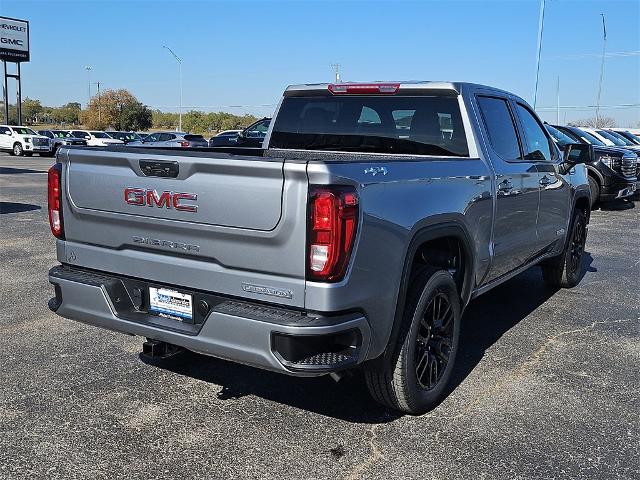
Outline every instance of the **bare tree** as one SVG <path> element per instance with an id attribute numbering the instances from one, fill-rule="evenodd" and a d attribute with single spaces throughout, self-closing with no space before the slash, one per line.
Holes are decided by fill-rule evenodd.
<path id="1" fill-rule="evenodd" d="M 599 117 L 596 121 L 596 117 L 589 117 L 591 118 L 582 119 L 569 122 L 569 125 L 572 126 L 581 127 L 579 126 L 594 128 L 610 128 L 616 126 L 616 122 L 614 118 L 610 117 Z"/>

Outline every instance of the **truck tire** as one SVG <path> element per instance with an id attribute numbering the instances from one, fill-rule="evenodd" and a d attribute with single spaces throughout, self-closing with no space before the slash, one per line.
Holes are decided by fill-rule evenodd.
<path id="1" fill-rule="evenodd" d="M 592 209 L 598 201 L 600 194 L 600 188 L 596 179 L 589 175 L 588 180 L 590 191 L 590 204 Z"/>
<path id="2" fill-rule="evenodd" d="M 12 150 L 12 154 L 15 156 L 22 156 L 24 152 L 21 144 L 16 142 L 13 146 Z"/>
<path id="3" fill-rule="evenodd" d="M 438 405 L 446 395 L 446 388 L 450 380 L 458 347 L 461 316 L 461 303 L 455 282 L 447 271 L 424 266 L 412 277 L 407 296 L 399 335 L 390 361 L 385 361 L 384 366 L 372 367 L 365 372 L 366 383 L 370 393 L 375 400 L 387 407 L 414 415 L 425 413 Z"/>
<path id="4" fill-rule="evenodd" d="M 562 253 L 557 257 L 542 265 L 543 280 L 550 286 L 560 288 L 571 288 L 577 285 L 581 279 L 582 269 L 582 258 L 586 241 L 587 232 L 586 215 L 582 210 L 575 210 L 571 225 L 570 236 L 566 246 Z"/>

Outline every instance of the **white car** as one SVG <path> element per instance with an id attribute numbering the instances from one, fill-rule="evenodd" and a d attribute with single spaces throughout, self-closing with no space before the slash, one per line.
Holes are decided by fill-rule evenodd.
<path id="1" fill-rule="evenodd" d="M 124 142 L 121 140 L 113 138 L 106 133 L 101 131 L 73 130 L 68 130 L 74 137 L 84 139 L 86 140 L 88 146 L 97 146 L 120 145 L 124 145 Z"/>
<path id="2" fill-rule="evenodd" d="M 614 127 L 616 128 L 611 128 L 608 130 L 619 131 L 628 132 L 636 136 L 640 136 L 640 128 L 634 128 L 622 127 L 624 128 L 618 127 Z"/>
<path id="3" fill-rule="evenodd" d="M 49 139 L 45 136 L 39 135 L 29 127 L 23 126 L 0 125 L 0 150 L 9 152 L 13 155 L 20 156 L 30 156 L 34 153 L 48 154 L 50 151 Z"/>
<path id="4" fill-rule="evenodd" d="M 598 128 L 578 127 L 594 136 L 608 146 L 613 146 L 622 147 L 627 146 L 625 142 L 612 135 L 608 132 L 602 128 Z"/>

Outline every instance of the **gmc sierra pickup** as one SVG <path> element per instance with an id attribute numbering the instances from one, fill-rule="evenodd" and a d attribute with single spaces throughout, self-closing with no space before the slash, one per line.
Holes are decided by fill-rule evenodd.
<path id="1" fill-rule="evenodd" d="M 62 146 L 48 175 L 49 217 L 60 264 L 48 272 L 56 294 L 48 304 L 59 316 L 146 338 L 142 353 L 161 357 L 185 349 L 292 375 L 309 376 L 329 374 L 337 380 L 347 369 L 363 369 L 371 395 L 385 406 L 416 415 L 431 409 L 443 398 L 457 355 L 462 312 L 473 298 L 534 265 L 541 265 L 545 281 L 556 287 L 572 287 L 579 282 L 590 211 L 589 187 L 584 162 L 590 151 L 587 145 L 570 145 L 561 153 L 527 102 L 512 94 L 489 87 L 465 83 L 415 82 L 411 83 L 329 84 L 292 86 L 286 90 L 261 150 L 224 148 L 187 151 L 118 147 L 92 148 Z"/>

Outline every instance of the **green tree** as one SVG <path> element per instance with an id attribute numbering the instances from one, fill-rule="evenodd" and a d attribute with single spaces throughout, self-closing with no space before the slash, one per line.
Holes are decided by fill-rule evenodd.
<path id="1" fill-rule="evenodd" d="M 215 112 L 205 113 L 201 111 L 192 110 L 184 114 L 182 123 L 184 131 L 192 133 L 209 134 L 223 130 L 244 128 L 257 120 L 253 115 L 244 115 L 240 116 L 225 112 Z M 152 111 L 152 118 L 153 128 L 162 129 L 177 129 L 179 122 L 179 115 L 175 113 L 162 112 L 159 110 Z"/>
<path id="2" fill-rule="evenodd" d="M 115 126 L 118 130 L 126 131 L 137 130 L 146 130 L 152 126 L 152 113 L 150 109 L 138 101 L 137 103 L 128 105 L 127 107 L 122 109 L 117 118 Z"/>
<path id="3" fill-rule="evenodd" d="M 52 112 L 56 119 L 56 123 L 65 124 L 77 125 L 80 119 L 81 107 L 80 103 L 76 102 L 72 102 L 66 104 Z"/>
<path id="4" fill-rule="evenodd" d="M 183 120 L 182 122 L 183 130 L 187 132 L 202 133 L 206 132 L 209 128 L 208 126 L 207 115 L 200 111 L 196 111 L 192 110 L 183 115 Z"/>
<path id="5" fill-rule="evenodd" d="M 80 119 L 85 126 L 90 129 L 98 129 L 103 130 L 108 127 L 129 130 L 136 125 L 140 128 L 148 128 L 151 124 L 152 113 L 147 107 L 142 104 L 128 91 L 124 89 L 118 90 L 107 90 L 91 98 L 87 109 L 83 110 L 80 115 Z"/>
<path id="6" fill-rule="evenodd" d="M 174 113 L 163 112 L 157 109 L 152 111 L 152 127 L 160 129 L 175 129 L 178 124 L 178 114 Z"/>
<path id="7" fill-rule="evenodd" d="M 38 117 L 43 110 L 40 100 L 29 99 L 28 97 L 23 100 L 22 105 L 22 112 L 23 122 L 30 125 L 38 122 Z"/>

